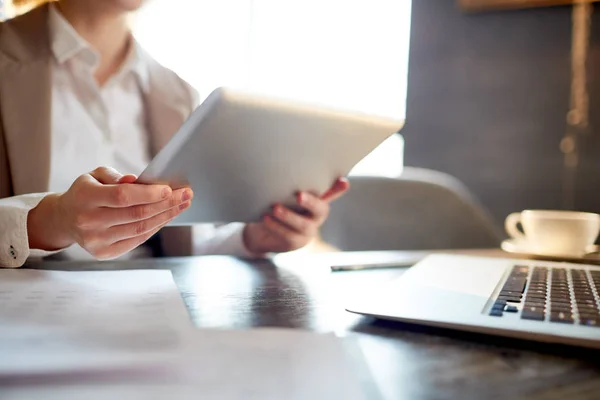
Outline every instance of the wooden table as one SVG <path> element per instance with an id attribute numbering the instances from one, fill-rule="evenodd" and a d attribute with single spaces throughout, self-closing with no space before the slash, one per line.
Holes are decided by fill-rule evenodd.
<path id="1" fill-rule="evenodd" d="M 195 325 L 205 328 L 240 329 L 262 326 L 289 327 L 324 332 L 333 331 L 341 335 L 354 335 L 358 340 L 377 383 L 387 399 L 473 399 L 479 398 L 542 399 L 600 399 L 600 352 L 562 346 L 547 345 L 441 329 L 428 328 L 396 322 L 380 321 L 344 312 L 344 300 L 366 287 L 402 274 L 404 268 L 345 272 L 330 272 L 330 265 L 358 262 L 417 259 L 427 254 L 422 252 L 376 252 L 361 253 L 294 254 L 278 256 L 272 261 L 247 261 L 226 257 L 207 257 L 143 260 L 126 262 L 82 263 L 47 262 L 29 265 L 34 268 L 69 270 L 80 269 L 92 270 L 129 269 L 171 269 Z M 480 255 L 502 255 L 496 250 L 469 252 Z"/>

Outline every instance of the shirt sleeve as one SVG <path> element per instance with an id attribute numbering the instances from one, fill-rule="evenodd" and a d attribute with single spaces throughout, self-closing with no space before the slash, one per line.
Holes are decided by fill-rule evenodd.
<path id="1" fill-rule="evenodd" d="M 36 193 L 0 199 L 0 236 L 0 268 L 16 268 L 22 266 L 29 257 L 43 257 L 55 253 L 46 251 L 29 249 L 29 242 L 27 230 L 27 219 L 29 211 L 37 206 L 38 204 L 48 193 Z"/>
<path id="2" fill-rule="evenodd" d="M 221 226 L 217 226 L 210 224 L 199 224 L 193 226 L 193 251 L 194 255 L 228 255 L 245 258 L 270 258 L 271 254 L 259 254 L 250 252 L 244 245 L 243 237 L 244 223 L 231 223 Z"/>

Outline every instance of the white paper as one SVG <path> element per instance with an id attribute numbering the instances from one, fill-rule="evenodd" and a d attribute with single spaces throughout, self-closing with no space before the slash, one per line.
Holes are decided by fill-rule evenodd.
<path id="1" fill-rule="evenodd" d="M 110 382 L 100 379 L 86 381 L 80 377 L 70 382 L 68 377 L 60 381 L 23 385 L 18 382 L 4 388 L 0 385 L 4 400 L 68 400 L 72 399 L 103 400 L 108 398 L 172 400 L 191 399 L 232 400 L 236 399 L 285 400 L 375 400 L 379 398 L 376 390 L 372 384 L 364 384 L 369 376 L 359 376 L 358 360 L 351 358 L 343 341 L 331 334 L 326 335 L 287 329 L 256 329 L 248 331 L 197 330 L 193 345 L 182 354 L 180 367 L 164 373 L 154 373 L 135 377 L 124 375 Z"/>
<path id="2" fill-rule="evenodd" d="M 170 270 L 90 271 L 49 271 L 21 269 L 17 270 L 0 270 L 0 376 L 68 371 L 79 371 L 88 369 L 111 369 L 162 362 L 169 357 L 186 342 L 185 335 L 190 332 L 192 325 Z"/>
<path id="3" fill-rule="evenodd" d="M 331 399 L 360 400 L 373 398 L 367 397 L 358 374 L 357 361 L 349 356 L 348 348 L 341 339 L 332 334 L 319 334 L 296 330 L 272 329 L 256 329 L 249 331 L 200 331 L 194 348 L 195 368 L 188 368 L 186 378 L 195 383 L 197 388 L 201 388 L 202 398 L 217 399 L 266 399 L 270 400 Z"/>
<path id="4" fill-rule="evenodd" d="M 321 334 L 289 329 L 259 329 L 240 331 L 200 330 L 192 325 L 170 271 L 151 270 L 75 272 L 22 270 L 0 270 L 0 398 L 5 399 L 49 400 L 125 398 L 130 399 L 209 399 L 314 400 L 327 399 L 362 400 L 376 398 L 364 390 L 364 378 L 356 367 L 360 362 L 351 356 L 344 341 L 331 334 Z"/>

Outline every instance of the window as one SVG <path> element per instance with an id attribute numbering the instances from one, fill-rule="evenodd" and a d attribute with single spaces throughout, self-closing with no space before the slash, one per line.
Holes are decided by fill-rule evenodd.
<path id="1" fill-rule="evenodd" d="M 0 0 L 0 21 L 2 21 L 6 19 L 7 15 L 5 3 L 5 0 Z"/>
<path id="2" fill-rule="evenodd" d="M 159 62 L 172 69 L 197 88 L 203 99 L 218 86 L 230 86 L 302 101 L 403 119 L 405 115 L 411 0 L 152 0 L 133 19 L 133 29 L 137 39 Z M 394 135 L 355 168 L 354 174 L 398 176 L 402 169 L 403 138 L 399 135 Z"/>

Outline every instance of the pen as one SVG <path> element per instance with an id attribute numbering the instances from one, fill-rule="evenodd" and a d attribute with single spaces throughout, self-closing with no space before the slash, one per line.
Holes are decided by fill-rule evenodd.
<path id="1" fill-rule="evenodd" d="M 419 260 L 413 260 L 409 262 L 393 262 L 379 263 L 367 264 L 345 265 L 334 265 L 330 267 L 332 272 L 343 271 L 347 271 L 368 270 L 373 269 L 396 268 L 405 268 L 410 267 L 415 264 Z"/>

